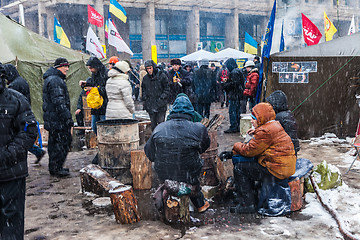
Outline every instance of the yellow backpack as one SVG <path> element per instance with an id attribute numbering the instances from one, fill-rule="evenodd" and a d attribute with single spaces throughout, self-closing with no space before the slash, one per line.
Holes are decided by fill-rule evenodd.
<path id="1" fill-rule="evenodd" d="M 88 94 L 86 99 L 87 101 L 88 106 L 93 109 L 98 109 L 102 106 L 103 102 L 103 97 L 100 95 L 97 87 L 93 87 Z"/>

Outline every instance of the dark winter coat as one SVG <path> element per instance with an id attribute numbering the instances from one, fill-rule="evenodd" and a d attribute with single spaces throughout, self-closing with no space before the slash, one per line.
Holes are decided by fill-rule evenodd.
<path id="1" fill-rule="evenodd" d="M 165 112 L 167 108 L 167 103 L 170 92 L 168 81 L 168 78 L 165 72 L 158 69 L 154 62 L 153 67 L 154 70 L 152 75 L 146 74 L 143 79 L 142 86 L 142 97 L 144 109 L 149 113 L 160 112 Z"/>
<path id="2" fill-rule="evenodd" d="M 86 84 L 85 86 L 94 87 L 98 87 L 99 94 L 103 97 L 103 105 L 98 109 L 91 109 L 91 115 L 106 115 L 106 109 L 108 101 L 108 99 L 106 91 L 106 82 L 108 78 L 108 69 L 102 64 L 100 60 L 94 57 L 92 57 L 88 60 L 87 65 L 97 69 L 98 70 L 96 73 L 92 73 L 91 78 L 87 79 Z"/>
<path id="3" fill-rule="evenodd" d="M 191 97 L 192 93 L 191 84 L 191 80 L 188 72 L 186 71 L 182 68 L 181 68 L 176 72 L 172 69 L 168 72 L 169 82 L 170 91 L 169 102 L 172 104 L 175 100 L 178 94 L 180 93 L 184 93 L 190 97 Z M 179 84 L 178 82 L 174 82 L 173 79 L 174 77 L 179 78 L 181 79 Z"/>
<path id="4" fill-rule="evenodd" d="M 255 97 L 256 95 L 256 91 L 259 80 L 259 76 L 258 69 L 256 68 L 254 68 L 248 73 L 247 78 L 245 85 L 244 96 L 251 97 Z"/>
<path id="5" fill-rule="evenodd" d="M 273 92 L 270 96 L 266 98 L 266 101 L 270 103 L 273 107 L 274 110 L 276 114 L 276 120 L 280 122 L 285 131 L 290 137 L 293 143 L 296 154 L 300 149 L 299 141 L 297 135 L 297 126 L 296 121 L 293 115 L 290 110 L 288 110 L 287 98 L 285 93 L 280 90 L 278 90 Z"/>
<path id="6" fill-rule="evenodd" d="M 192 122 L 192 114 L 194 110 L 189 99 L 184 96 L 179 96 L 175 101 L 173 105 L 173 110 L 170 114 L 170 120 L 159 124 L 155 129 L 144 147 L 145 153 L 149 160 L 155 163 L 155 169 L 161 181 L 167 179 L 184 182 L 192 184 L 194 178 L 198 178 L 203 165 L 203 161 L 200 156 L 210 145 L 210 141 L 206 127 L 199 123 Z"/>
<path id="7" fill-rule="evenodd" d="M 9 84 L 8 87 L 9 88 L 13 89 L 23 94 L 29 102 L 31 106 L 30 91 L 30 89 L 28 84 L 27 81 L 20 76 L 15 66 L 11 64 L 5 64 L 7 65 L 3 65 L 6 72 L 8 83 Z"/>
<path id="8" fill-rule="evenodd" d="M 34 143 L 37 136 L 37 130 L 36 121 L 29 104 L 25 97 L 20 93 L 11 89 L 4 89 L 0 94 L 0 145 L 0 182 L 4 182 L 28 176 L 27 157 L 27 152 Z"/>
<path id="9" fill-rule="evenodd" d="M 63 131 L 73 126 L 73 122 L 71 113 L 70 108 L 70 100 L 68 90 L 65 82 L 66 76 L 60 71 L 52 67 L 50 67 L 44 75 L 43 98 L 43 110 L 44 128 L 49 131 Z"/>
<path id="10" fill-rule="evenodd" d="M 225 63 L 225 65 L 229 72 L 229 77 L 227 81 L 223 85 L 223 86 L 231 101 L 235 101 L 240 102 L 243 98 L 244 85 L 245 81 L 244 77 L 233 58 L 229 58 Z"/>
<path id="11" fill-rule="evenodd" d="M 194 86 L 194 90 L 197 101 L 197 103 L 210 103 L 214 101 L 216 97 L 215 92 L 216 94 L 216 78 L 212 76 L 212 70 L 208 68 L 209 67 L 204 65 L 199 68 L 199 69 L 195 70 L 194 74 L 194 78 L 193 82 Z"/>

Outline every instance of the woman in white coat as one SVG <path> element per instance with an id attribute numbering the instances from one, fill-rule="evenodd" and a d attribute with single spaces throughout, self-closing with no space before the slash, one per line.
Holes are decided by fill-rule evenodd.
<path id="1" fill-rule="evenodd" d="M 108 73 L 109 80 L 108 78 L 106 85 L 106 90 L 108 98 L 108 103 L 106 111 L 106 119 L 132 119 L 134 114 L 135 110 L 134 102 L 132 98 L 132 88 L 130 83 L 128 80 L 128 72 L 130 68 L 129 64 L 125 61 L 119 61 L 112 68 Z"/>

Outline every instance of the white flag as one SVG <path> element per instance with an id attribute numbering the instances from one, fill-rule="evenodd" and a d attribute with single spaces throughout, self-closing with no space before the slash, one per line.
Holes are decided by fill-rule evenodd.
<path id="1" fill-rule="evenodd" d="M 354 34 L 356 32 L 355 28 L 355 24 L 354 15 L 353 15 L 352 19 L 348 33 L 348 35 Z"/>
<path id="2" fill-rule="evenodd" d="M 90 26 L 89 27 L 87 34 L 86 45 L 86 50 L 94 54 L 96 57 L 101 58 L 105 58 L 105 54 L 104 53 L 100 42 L 98 39 L 98 38 Z"/>
<path id="3" fill-rule="evenodd" d="M 108 43 L 116 48 L 118 52 L 125 52 L 131 55 L 133 55 L 133 53 L 126 43 L 124 41 L 118 32 L 112 21 L 109 21 L 109 28 Z"/>

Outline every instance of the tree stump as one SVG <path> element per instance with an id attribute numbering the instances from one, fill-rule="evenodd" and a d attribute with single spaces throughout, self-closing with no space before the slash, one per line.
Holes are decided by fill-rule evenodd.
<path id="1" fill-rule="evenodd" d="M 115 217 L 117 222 L 123 224 L 130 224 L 135 223 L 140 221 L 140 216 L 138 212 L 138 210 L 137 201 L 135 197 L 131 186 L 122 186 L 109 191 L 112 204 L 113 204 Z"/>
<path id="2" fill-rule="evenodd" d="M 152 165 L 151 161 L 147 158 L 144 152 L 144 150 L 134 150 L 132 151 L 131 152 L 131 166 L 130 171 L 133 177 L 133 188 L 135 189 L 142 190 L 151 189 L 152 181 Z"/>
<path id="3" fill-rule="evenodd" d="M 181 198 L 175 197 L 170 195 L 165 201 L 164 203 L 164 207 L 165 221 L 172 224 L 176 224 L 180 223 L 185 225 L 190 223 L 190 217 L 189 206 L 190 200 L 189 195 L 185 195 L 180 197 Z"/>

